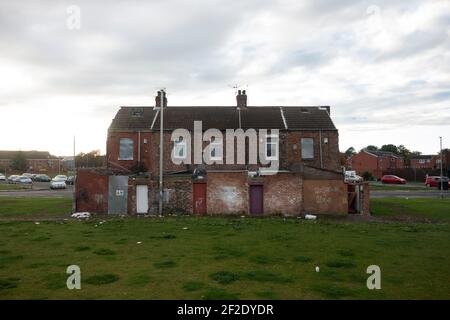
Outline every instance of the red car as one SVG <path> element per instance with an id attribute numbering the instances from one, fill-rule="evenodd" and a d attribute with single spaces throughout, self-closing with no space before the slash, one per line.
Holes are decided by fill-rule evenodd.
<path id="1" fill-rule="evenodd" d="M 428 187 L 438 187 L 439 182 L 440 180 L 440 176 L 427 176 L 425 181 L 425 185 Z M 447 177 L 443 177 L 444 184 L 447 180 L 448 182 L 448 178 Z"/>
<path id="2" fill-rule="evenodd" d="M 397 176 L 393 175 L 385 175 L 381 178 L 381 182 L 383 183 L 390 184 L 406 184 L 406 180 Z"/>

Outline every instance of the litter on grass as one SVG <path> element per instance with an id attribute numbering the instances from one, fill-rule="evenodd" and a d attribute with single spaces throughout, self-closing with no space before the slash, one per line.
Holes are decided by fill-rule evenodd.
<path id="1" fill-rule="evenodd" d="M 82 219 L 86 219 L 90 218 L 90 213 L 88 212 L 76 212 L 78 213 L 74 213 L 70 216 L 73 218 Z"/>

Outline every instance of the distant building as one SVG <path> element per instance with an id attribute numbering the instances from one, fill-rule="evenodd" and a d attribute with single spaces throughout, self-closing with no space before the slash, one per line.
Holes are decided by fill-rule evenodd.
<path id="1" fill-rule="evenodd" d="M 416 155 L 418 156 L 413 156 L 410 161 L 410 167 L 418 169 L 419 168 L 427 168 L 432 169 L 436 167 L 436 155 Z"/>
<path id="2" fill-rule="evenodd" d="M 13 160 L 17 155 L 20 152 L 23 154 L 27 162 L 27 168 L 25 171 L 32 173 L 42 173 L 59 172 L 60 160 L 58 157 L 51 155 L 48 151 L 0 151 L 0 169 L 5 170 L 12 171 L 12 167 L 11 167 Z"/>
<path id="3" fill-rule="evenodd" d="M 357 174 L 361 175 L 365 172 L 368 172 L 378 179 L 382 177 L 383 171 L 393 169 L 400 169 L 404 168 L 404 162 L 402 157 L 391 152 L 362 150 L 358 153 L 352 156 L 350 159 L 351 168 L 357 172 Z"/>

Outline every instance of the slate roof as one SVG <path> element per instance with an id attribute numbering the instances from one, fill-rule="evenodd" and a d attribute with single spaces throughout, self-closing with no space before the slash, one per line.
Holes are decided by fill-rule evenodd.
<path id="1" fill-rule="evenodd" d="M 276 129 L 285 130 L 287 125 L 287 130 L 337 130 L 331 119 L 326 107 L 289 107 L 259 106 L 255 107 L 251 106 L 239 109 L 234 106 L 229 107 L 225 106 L 189 106 L 183 107 L 173 106 L 169 106 L 164 109 L 164 130 L 173 130 L 181 128 L 193 130 L 195 120 L 202 121 L 203 129 L 216 128 L 221 130 L 226 129 L 234 129 L 241 128 L 245 130 L 249 128 L 260 129 Z M 159 109 L 151 107 L 131 107 L 123 106 L 117 113 L 110 126 L 109 131 L 134 130 L 159 130 L 160 118 Z"/>
<path id="2" fill-rule="evenodd" d="M 431 159 L 435 156 L 433 155 L 414 155 L 416 156 L 412 156 L 411 159 L 411 160 L 415 159 L 413 160 L 418 160 L 425 159 L 423 160 Z"/>
<path id="3" fill-rule="evenodd" d="M 366 153 L 372 154 L 378 157 L 388 157 L 403 158 L 403 157 L 392 152 L 382 151 L 373 151 L 365 150 Z"/>

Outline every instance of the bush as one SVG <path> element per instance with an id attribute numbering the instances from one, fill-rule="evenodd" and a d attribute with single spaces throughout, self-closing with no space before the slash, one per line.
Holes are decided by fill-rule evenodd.
<path id="1" fill-rule="evenodd" d="M 374 178 L 372 174 L 373 173 L 371 173 L 367 171 L 365 171 L 362 175 L 363 179 L 366 181 L 370 181 L 374 180 Z"/>

